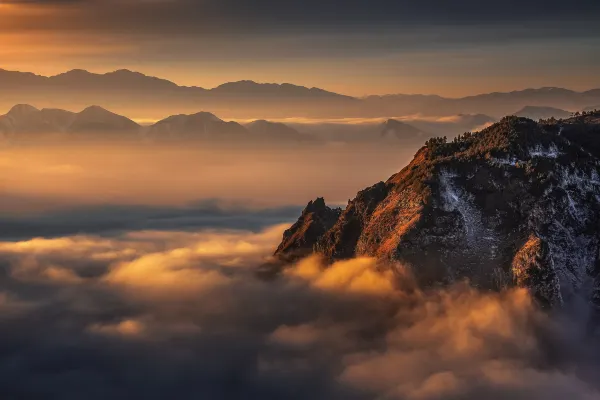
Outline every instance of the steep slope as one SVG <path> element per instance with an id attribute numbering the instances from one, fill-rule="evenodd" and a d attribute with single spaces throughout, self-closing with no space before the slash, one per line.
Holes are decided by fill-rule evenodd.
<path id="1" fill-rule="evenodd" d="M 339 217 L 342 211 L 340 208 L 333 209 L 325 205 L 324 198 L 318 198 L 314 201 L 310 201 L 303 211 L 297 222 L 284 232 L 283 239 L 275 253 L 284 255 L 286 259 L 292 259 L 304 256 L 310 253 L 315 242 L 330 229 L 331 229 Z"/>
<path id="2" fill-rule="evenodd" d="M 524 118 L 508 117 L 476 134 L 466 134 L 449 143 L 439 138 L 430 139 L 408 166 L 390 178 L 360 192 L 341 213 L 334 225 L 319 237 L 302 235 L 305 228 L 300 220 L 286 233 L 287 237 L 300 236 L 305 246 L 331 260 L 365 255 L 403 264 L 411 268 L 420 283 L 430 285 L 468 279 L 476 286 L 491 288 L 518 285 L 530 288 L 541 303 L 554 306 L 562 304 L 577 294 L 600 304 L 600 214 L 600 164 L 598 146 L 600 139 L 599 115 L 587 115 L 554 124 L 540 124 Z M 285 246 L 279 246 L 275 256 L 295 259 Z"/>

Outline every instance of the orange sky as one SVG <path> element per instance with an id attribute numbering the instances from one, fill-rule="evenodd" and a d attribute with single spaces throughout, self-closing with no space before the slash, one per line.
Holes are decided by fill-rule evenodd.
<path id="1" fill-rule="evenodd" d="M 442 34 L 425 27 L 409 32 L 355 33 L 292 31 L 267 34 L 208 32 L 151 32 L 145 26 L 124 31 L 119 25 L 95 27 L 90 13 L 85 13 L 76 5 L 90 3 L 82 1 L 69 6 L 47 6 L 0 3 L 0 68 L 52 75 L 76 68 L 105 72 L 125 68 L 168 79 L 183 85 L 192 85 L 210 88 L 225 82 L 249 79 L 261 82 L 288 82 L 358 96 L 370 94 L 405 93 L 437 94 L 452 97 L 495 91 L 509 91 L 530 87 L 559 86 L 577 90 L 585 90 L 600 86 L 598 51 L 599 39 L 595 36 L 584 38 L 540 37 L 536 35 L 519 41 L 495 40 L 488 43 L 467 42 L 461 35 L 470 37 L 470 32 L 449 32 L 461 39 L 443 46 L 437 44 Z M 113 0 L 104 3 L 108 8 L 117 4 Z M 404 44 L 395 48 L 395 42 Z"/>

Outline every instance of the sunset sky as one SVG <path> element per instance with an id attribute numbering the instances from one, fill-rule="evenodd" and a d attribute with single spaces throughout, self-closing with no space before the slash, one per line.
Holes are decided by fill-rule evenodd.
<path id="1" fill-rule="evenodd" d="M 387 0 L 331 2 L 312 0 L 299 1 L 255 0 L 9 0 L 0 2 L 0 68 L 50 75 L 77 68 L 98 72 L 127 68 L 166 78 L 180 84 L 213 87 L 225 82 L 248 79 L 264 82 L 288 82 L 317 87 L 352 95 L 395 93 L 434 93 L 449 96 L 458 96 L 493 91 L 506 91 L 530 87 L 559 86 L 583 91 L 600 86 L 600 28 L 596 20 L 600 12 L 600 2 L 593 0 L 558 1 L 554 0 L 485 2 L 472 0 L 453 2 L 444 0 L 404 1 Z"/>

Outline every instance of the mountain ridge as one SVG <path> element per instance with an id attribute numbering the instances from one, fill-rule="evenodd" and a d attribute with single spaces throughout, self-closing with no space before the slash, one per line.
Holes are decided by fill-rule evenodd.
<path id="1" fill-rule="evenodd" d="M 307 210 L 284 235 L 274 257 L 286 263 L 316 252 L 329 261 L 365 256 L 372 256 L 392 264 L 400 263 L 409 268 L 421 284 L 428 286 L 468 279 L 473 285 L 487 289 L 500 289 L 507 286 L 527 287 L 542 304 L 550 307 L 561 306 L 580 295 L 600 307 L 600 206 L 600 113 L 589 113 L 560 122 L 535 122 L 525 118 L 509 117 L 475 134 L 467 133 L 448 143 L 444 138 L 430 138 L 406 167 L 386 180 L 360 191 L 332 223 L 331 216 L 336 212 L 323 203 L 319 211 L 327 222 L 313 227 L 315 219 L 306 219 Z M 312 227 L 312 233 L 326 231 L 320 235 L 304 235 Z"/>
<path id="2" fill-rule="evenodd" d="M 149 126 L 144 127 L 129 118 L 112 112 L 96 105 L 88 106 L 78 112 L 47 108 L 39 109 L 28 104 L 16 104 L 4 115 L 0 115 L 0 137 L 17 140 L 23 136 L 30 139 L 61 134 L 63 138 L 84 134 L 100 134 L 99 138 L 106 134 L 132 134 L 136 137 L 159 141 L 177 139 L 175 140 L 249 139 L 261 141 L 303 142 L 317 140 L 313 135 L 301 133 L 286 124 L 264 120 L 256 120 L 245 125 L 232 121 L 224 121 L 211 112 L 202 111 L 191 114 L 176 114 L 162 119 Z"/>
<path id="3" fill-rule="evenodd" d="M 111 112 L 99 106 L 89 106 L 79 112 L 75 112 L 59 109 L 44 108 L 40 109 L 27 104 L 17 104 L 10 109 L 7 114 L 0 116 L 0 132 L 3 136 L 18 139 L 20 135 L 29 134 L 43 135 L 64 134 L 71 136 L 88 133 L 107 132 L 135 133 L 142 127 L 128 118 Z"/>
<path id="4" fill-rule="evenodd" d="M 210 89 L 194 86 L 182 86 L 168 80 L 125 69 L 99 74 L 77 69 L 51 76 L 44 76 L 31 73 L 0 69 L 0 82 L 4 91 L 6 101 L 42 104 L 46 108 L 70 108 L 96 102 L 107 108 L 117 109 L 122 113 L 131 114 L 159 109 L 173 113 L 179 111 L 191 112 L 200 109 L 208 109 L 237 118 L 325 117 L 329 118 L 348 117 L 379 117 L 422 114 L 427 115 L 485 114 L 496 117 L 509 114 L 520 107 L 528 106 L 541 106 L 577 110 L 600 104 L 600 89 L 592 89 L 580 92 L 561 88 L 540 88 L 480 94 L 454 98 L 435 95 L 407 94 L 373 95 L 361 97 L 350 96 L 319 88 L 296 85 L 289 83 L 259 83 L 249 80 L 227 82 Z M 0 101 L 0 107 L 9 105 Z M 146 114 L 145 118 L 154 117 Z"/>
<path id="5" fill-rule="evenodd" d="M 571 117 L 573 113 L 569 111 L 556 108 L 552 107 L 530 106 L 525 106 L 513 114 L 517 116 L 529 118 L 534 120 L 554 118 L 559 119 L 563 119 Z"/>

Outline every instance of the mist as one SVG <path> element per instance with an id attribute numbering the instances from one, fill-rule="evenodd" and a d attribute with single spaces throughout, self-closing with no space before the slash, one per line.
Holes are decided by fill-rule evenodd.
<path id="1" fill-rule="evenodd" d="M 391 146 L 384 143 L 361 144 L 333 143 L 286 146 L 270 144 L 257 145 L 201 142 L 160 145 L 133 143 L 91 143 L 68 144 L 61 143 L 41 146 L 33 144 L 0 148 L 2 210 L 9 212 L 83 205 L 115 204 L 166 205 L 180 206 L 208 199 L 217 199 L 224 204 L 243 202 L 246 207 L 301 205 L 318 196 L 325 196 L 330 202 L 345 204 L 358 190 L 374 181 L 386 179 L 408 162 L 420 144 L 411 146 Z"/>

